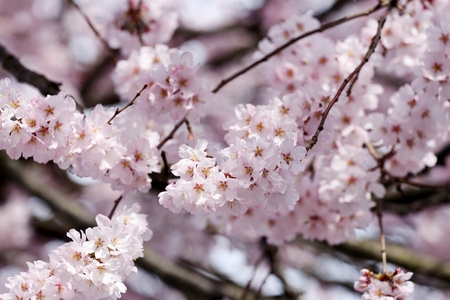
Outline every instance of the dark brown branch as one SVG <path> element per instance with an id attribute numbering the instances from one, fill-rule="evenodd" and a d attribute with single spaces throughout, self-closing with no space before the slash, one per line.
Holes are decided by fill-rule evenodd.
<path id="1" fill-rule="evenodd" d="M 147 246 L 144 251 L 144 258 L 138 260 L 137 263 L 142 267 L 152 273 L 156 274 L 161 280 L 179 290 L 192 299 L 223 299 L 223 297 L 231 299 L 238 299 L 244 290 L 243 288 L 232 283 L 219 281 L 212 279 L 193 270 L 181 266 L 168 260 L 149 248 Z M 244 300 L 255 300 L 256 298 L 254 293 L 250 292 Z M 260 297 L 259 300 L 275 300 L 275 298 L 264 297 Z"/>
<path id="2" fill-rule="evenodd" d="M 430 278 L 438 279 L 446 282 L 450 282 L 450 262 L 445 262 L 431 255 L 417 253 L 415 252 L 407 246 L 387 242 L 386 247 L 389 252 L 389 262 L 402 267 L 415 273 L 415 275 L 421 274 L 429 276 Z M 295 242 L 301 246 L 308 245 L 313 247 L 322 252 L 331 253 L 337 251 L 346 255 L 353 259 L 367 259 L 377 261 L 381 261 L 380 252 L 380 244 L 379 240 L 351 241 L 335 246 L 330 246 L 324 243 L 308 241 L 298 237 Z"/>
<path id="3" fill-rule="evenodd" d="M 0 154 L 0 160 L 2 161 L 2 165 L 8 172 L 9 176 L 23 188 L 31 194 L 36 196 L 43 200 L 55 210 L 66 216 L 66 221 L 70 221 L 74 225 L 80 228 L 83 228 L 95 226 L 93 215 L 84 208 L 76 201 L 65 193 L 57 190 L 43 179 L 39 172 L 41 166 L 36 164 L 37 169 L 30 168 L 29 164 L 26 164 L 20 161 L 11 160 L 3 150 Z"/>
<path id="4" fill-rule="evenodd" d="M 114 64 L 115 66 L 117 63 L 117 59 L 114 52 L 110 47 L 103 37 L 102 37 L 98 31 L 92 23 L 89 18 L 83 10 L 72 0 L 68 0 L 68 2 L 76 8 L 79 12 L 88 25 L 94 33 L 99 41 L 102 43 L 107 50 L 110 57 Z"/>
<path id="5" fill-rule="evenodd" d="M 20 63 L 20 61 L 14 56 L 4 47 L 0 44 L 0 62 L 4 69 L 10 73 L 20 82 L 27 83 L 37 88 L 43 96 L 50 95 L 55 95 L 60 92 L 60 88 L 61 83 L 59 83 L 49 80 L 44 76 L 28 69 Z"/>
<path id="6" fill-rule="evenodd" d="M 450 193 L 445 191 L 441 192 L 435 191 L 437 190 L 423 189 L 419 190 L 415 189 L 409 189 L 407 190 L 403 190 L 403 195 L 399 193 L 389 193 L 384 199 L 383 211 L 387 211 L 392 212 L 399 215 L 405 215 L 421 211 L 425 209 L 436 207 L 443 205 L 450 204 Z"/>
<path id="7" fill-rule="evenodd" d="M 163 147 L 166 142 L 173 138 L 174 135 L 179 128 L 186 122 L 187 122 L 187 115 L 181 119 L 175 126 L 171 132 L 170 132 L 168 136 L 167 136 L 158 144 L 157 149 L 159 150 Z"/>
<path id="8" fill-rule="evenodd" d="M 395 183 L 401 183 L 410 185 L 415 187 L 422 188 L 423 188 L 444 189 L 448 191 L 450 191 L 450 185 L 438 184 L 433 184 L 421 183 L 412 181 L 409 179 L 401 178 L 391 175 L 390 173 L 383 169 L 382 172 L 389 177 L 389 179 L 393 181 Z"/>
<path id="9" fill-rule="evenodd" d="M 122 108 L 120 109 L 117 108 L 114 114 L 109 120 L 107 123 L 110 125 L 111 125 L 112 120 L 119 114 L 129 107 L 133 105 L 135 101 L 148 86 L 146 83 L 142 88 L 129 103 Z"/>
<path id="10" fill-rule="evenodd" d="M 324 128 L 324 124 L 327 117 L 330 111 L 333 106 L 338 100 L 341 94 L 349 82 L 353 79 L 357 77 L 360 72 L 362 68 L 369 60 L 371 56 L 374 52 L 377 45 L 381 37 L 381 31 L 383 27 L 386 20 L 387 16 L 391 10 L 395 7 L 394 5 L 396 1 L 392 1 L 392 3 L 389 3 L 389 7 L 379 20 L 378 25 L 377 32 L 373 38 L 368 50 L 365 55 L 361 62 L 355 69 L 344 81 L 339 88 L 337 92 L 323 113 L 321 120 L 318 127 L 307 148 L 307 151 L 311 150 L 318 141 L 318 137 L 320 133 Z M 372 9 L 383 7 L 381 3 Z"/>
<path id="11" fill-rule="evenodd" d="M 120 196 L 119 197 L 119 198 L 114 201 L 114 204 L 112 209 L 108 216 L 109 219 L 112 219 L 113 216 L 115 211 L 117 208 L 122 199 L 122 195 Z"/>
<path id="12" fill-rule="evenodd" d="M 288 41 L 288 42 L 277 48 L 260 59 L 256 61 L 250 65 L 238 71 L 232 75 L 227 78 L 223 79 L 211 92 L 216 93 L 222 88 L 230 82 L 240 76 L 262 63 L 268 60 L 293 44 L 302 39 L 314 34 L 319 33 L 336 26 L 346 22 L 360 17 L 367 16 L 377 11 L 383 7 L 388 6 L 390 3 L 380 3 L 372 8 L 362 12 L 342 18 L 340 19 L 323 25 L 317 29 L 305 33 Z"/>
<path id="13" fill-rule="evenodd" d="M 380 169 L 382 174 L 388 177 L 392 182 L 397 184 L 401 183 L 406 184 L 419 188 L 426 188 L 450 190 L 450 185 L 442 184 L 430 184 L 411 181 L 411 178 L 401 178 L 393 175 L 388 171 L 384 167 L 384 162 L 395 154 L 394 148 L 388 153 L 381 157 L 380 156 L 373 145 L 370 143 L 366 143 L 366 147 L 371 155 L 377 162 L 377 166 L 372 169 Z"/>

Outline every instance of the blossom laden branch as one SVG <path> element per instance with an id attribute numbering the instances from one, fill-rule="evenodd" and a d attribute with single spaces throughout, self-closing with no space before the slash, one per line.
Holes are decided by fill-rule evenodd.
<path id="1" fill-rule="evenodd" d="M 327 23 L 316 29 L 305 33 L 290 40 L 261 58 L 250 65 L 236 72 L 230 76 L 222 80 L 211 92 L 216 93 L 226 85 L 235 79 L 249 71 L 257 66 L 262 63 L 268 61 L 272 57 L 276 55 L 285 49 L 302 39 L 317 33 L 320 33 L 326 30 L 334 27 L 346 22 L 360 17 L 367 16 L 390 4 L 391 3 L 381 2 L 375 6 L 367 10 L 357 13 L 353 15 L 346 16 L 338 20 Z"/>
<path id="2" fill-rule="evenodd" d="M 311 150 L 318 141 L 318 137 L 321 131 L 323 131 L 325 121 L 330 111 L 333 106 L 338 100 L 343 91 L 349 82 L 353 81 L 350 87 L 351 88 L 356 80 L 360 72 L 363 67 L 369 60 L 371 56 L 374 52 L 378 43 L 381 38 L 381 31 L 386 21 L 386 19 L 391 10 L 395 7 L 397 1 L 393 1 L 389 3 L 389 7 L 378 21 L 378 26 L 376 34 L 373 38 L 368 50 L 360 64 L 356 67 L 354 71 L 348 75 L 341 85 L 333 98 L 328 105 L 324 112 L 323 112 L 321 120 L 318 127 L 307 148 L 307 151 Z M 387 4 L 381 4 L 380 2 L 379 6 L 382 7 Z M 348 90 L 351 92 L 351 89 Z"/>
<path id="3" fill-rule="evenodd" d="M 215 280 L 196 271 L 185 267 L 169 260 L 148 247 L 144 245 L 144 257 L 137 260 L 136 263 L 147 271 L 156 275 L 164 282 L 168 285 L 174 288 L 194 295 L 194 299 L 219 299 L 224 298 L 237 299 L 242 293 L 244 288 L 232 282 Z M 53 208 L 63 213 L 65 217 L 55 224 L 62 227 L 73 226 L 80 228 L 95 227 L 94 217 L 86 208 L 79 205 L 75 199 L 64 193 L 57 191 L 40 176 L 36 176 L 36 173 L 30 168 L 23 168 L 23 162 L 11 160 L 4 155 L 0 153 L 0 160 L 5 163 L 5 167 L 12 176 L 24 189 L 48 203 Z M 251 291 L 246 300 L 255 300 L 255 294 Z M 261 297 L 260 300 L 276 300 L 272 297 Z M 54 227 L 50 229 L 58 233 L 62 230 Z"/>

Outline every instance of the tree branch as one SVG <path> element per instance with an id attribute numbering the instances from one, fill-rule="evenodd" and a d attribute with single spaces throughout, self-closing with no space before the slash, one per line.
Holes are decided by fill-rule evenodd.
<path id="1" fill-rule="evenodd" d="M 37 88 L 43 96 L 50 95 L 54 95 L 60 92 L 60 88 L 61 83 L 59 83 L 49 80 L 44 76 L 28 69 L 20 63 L 18 59 L 10 53 L 8 51 L 4 46 L 0 45 L 0 62 L 4 69 L 10 73 L 20 82 L 27 83 Z"/>
<path id="2" fill-rule="evenodd" d="M 43 200 L 55 210 L 61 213 L 70 221 L 72 226 L 83 228 L 91 227 L 95 226 L 94 216 L 84 208 L 76 201 L 69 196 L 57 190 L 47 182 L 43 178 L 40 174 L 41 165 L 32 163 L 38 168 L 30 168 L 30 165 L 21 161 L 16 161 L 11 159 L 7 156 L 5 151 L 0 151 L 0 160 L 2 165 L 8 172 L 12 179 L 16 182 L 25 190 Z"/>
<path id="3" fill-rule="evenodd" d="M 389 211 L 395 213 L 399 215 L 405 215 L 423 210 L 428 208 L 435 207 L 441 205 L 450 203 L 450 193 L 447 191 L 439 191 L 427 189 L 418 190 L 416 189 L 408 189 L 403 191 L 403 195 L 399 193 L 392 193 L 387 195 L 384 199 L 383 211 Z"/>
<path id="4" fill-rule="evenodd" d="M 126 109 L 134 104 L 135 101 L 148 86 L 149 85 L 145 84 L 138 93 L 137 93 L 133 99 L 122 108 L 121 109 L 117 108 L 113 115 L 109 120 L 107 123 L 110 125 L 111 125 L 112 120 L 118 115 Z"/>
<path id="5" fill-rule="evenodd" d="M 443 261 L 433 256 L 425 254 L 420 254 L 415 252 L 406 246 L 387 242 L 386 245 L 387 250 L 389 253 L 389 262 L 404 268 L 415 273 L 415 276 L 425 275 L 430 279 L 438 279 L 447 283 L 450 282 L 450 262 Z M 358 259 L 371 260 L 381 262 L 380 251 L 380 244 L 379 240 L 371 240 L 359 241 L 353 240 L 339 245 L 331 246 L 325 243 L 305 240 L 298 236 L 294 243 L 301 246 L 308 245 L 313 247 L 322 252 L 331 253 L 337 251 L 344 254 L 353 259 Z"/>
<path id="6" fill-rule="evenodd" d="M 213 279 L 188 268 L 179 265 L 160 255 L 148 247 L 144 248 L 144 257 L 137 260 L 137 264 L 149 272 L 155 274 L 168 285 L 183 292 L 195 299 L 221 299 L 225 298 L 234 299 L 238 299 L 244 290 L 243 288 L 234 283 L 221 281 Z M 70 225 L 76 224 L 77 229 L 83 229 L 96 226 L 94 220 L 94 216 L 84 208 L 74 199 L 67 195 L 56 190 L 32 169 L 24 166 L 23 162 L 9 159 L 3 150 L 0 154 L 0 162 L 3 168 L 7 169 L 12 178 L 23 188 L 31 194 L 36 196 L 43 200 L 53 208 L 64 215 L 66 217 L 60 220 L 62 224 L 54 223 L 66 227 L 68 221 L 72 221 Z M 255 300 L 255 294 L 251 292 L 245 300 Z M 259 297 L 263 300 L 274 300 L 277 298 Z M 57 228 L 53 228 L 54 233 L 57 234 L 62 231 Z M 35 164 L 39 168 L 43 166 Z M 46 230 L 53 229 L 47 227 Z M 61 239 L 65 239 L 62 235 Z"/>
<path id="7" fill-rule="evenodd" d="M 311 35 L 322 32 L 328 29 L 357 18 L 370 15 L 371 14 L 386 6 L 391 5 L 388 3 L 381 3 L 381 2 L 372 8 L 356 14 L 344 17 L 335 21 L 333 21 L 323 25 L 317 29 L 305 33 L 288 41 L 288 42 L 277 48 L 260 59 L 256 61 L 250 65 L 236 72 L 230 76 L 222 80 L 211 92 L 216 93 L 223 87 L 233 80 L 271 58 L 298 41 Z"/>
<path id="8" fill-rule="evenodd" d="M 444 262 L 430 255 L 416 253 L 405 246 L 387 243 L 386 247 L 389 252 L 389 262 L 403 267 L 415 273 L 419 273 L 427 276 L 436 278 L 450 283 L 450 262 Z M 378 240 L 369 240 L 365 241 L 352 241 L 332 247 L 335 249 L 351 256 L 380 261 L 380 245 Z"/>
<path id="9" fill-rule="evenodd" d="M 389 7 L 379 20 L 378 25 L 377 32 L 373 38 L 368 50 L 365 55 L 361 62 L 355 69 L 344 81 L 339 88 L 337 92 L 326 108 L 322 115 L 322 117 L 318 127 L 307 148 L 307 151 L 311 150 L 318 141 L 318 137 L 320 133 L 324 128 L 324 124 L 327 117 L 330 111 L 333 106 L 338 100 L 341 94 L 347 85 L 350 81 L 354 80 L 350 86 L 349 93 L 351 92 L 351 88 L 356 80 L 362 68 L 369 60 L 371 56 L 374 52 L 377 45 L 381 37 L 381 31 L 383 27 L 387 17 L 389 13 L 395 6 L 396 1 L 392 1 L 388 3 Z M 379 3 L 373 10 L 378 7 L 381 8 L 383 4 Z"/>

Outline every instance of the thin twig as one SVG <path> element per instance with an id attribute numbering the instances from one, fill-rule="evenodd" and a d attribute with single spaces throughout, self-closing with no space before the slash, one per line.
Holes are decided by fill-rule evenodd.
<path id="1" fill-rule="evenodd" d="M 148 86 L 146 83 L 142 88 L 135 96 L 130 102 L 121 109 L 119 109 L 117 108 L 114 114 L 109 120 L 107 123 L 110 125 L 111 125 L 111 121 L 119 114 L 129 107 L 133 105 L 135 101 Z"/>
<path id="2" fill-rule="evenodd" d="M 79 12 L 85 20 L 98 39 L 104 46 L 108 51 L 110 57 L 114 64 L 115 66 L 117 63 L 117 59 L 113 51 L 105 40 L 94 26 L 87 15 L 86 14 L 73 0 L 68 0 L 70 4 L 74 6 Z"/>
<path id="3" fill-rule="evenodd" d="M 188 135 L 188 139 L 193 140 L 194 140 L 194 136 L 192 128 L 187 118 L 188 114 L 187 112 L 186 115 L 179 121 L 168 135 L 158 144 L 157 148 L 158 150 L 162 148 L 166 142 L 167 142 L 171 139 L 172 139 L 177 130 L 185 123 L 189 134 Z"/>
<path id="4" fill-rule="evenodd" d="M 377 164 L 377 165 L 367 171 L 373 171 L 377 169 L 383 170 L 384 163 L 390 158 L 394 156 L 396 154 L 395 147 L 392 147 L 390 151 L 382 156 L 378 153 L 374 145 L 370 142 L 366 142 L 365 145 L 372 157 L 376 160 Z"/>
<path id="5" fill-rule="evenodd" d="M 117 208 L 122 199 L 122 194 L 119 198 L 114 201 L 114 205 L 109 215 L 108 214 L 109 219 L 112 219 L 113 216 L 115 211 Z"/>
<path id="6" fill-rule="evenodd" d="M 383 275 L 387 274 L 387 265 L 386 246 L 385 237 L 383 225 L 382 220 L 382 203 L 383 199 L 381 198 L 377 198 L 377 212 L 378 222 L 380 230 L 380 244 L 382 260 Z"/>
<path id="7" fill-rule="evenodd" d="M 428 188 L 441 189 L 450 190 L 450 186 L 449 185 L 431 184 L 424 183 L 414 182 L 408 179 L 402 178 L 397 177 L 391 174 L 383 168 L 382 173 L 388 176 L 393 182 L 398 183 L 408 184 L 409 185 L 420 188 Z"/>
<path id="8" fill-rule="evenodd" d="M 188 139 L 191 140 L 195 140 L 194 134 L 191 126 L 188 120 L 186 120 L 186 126 L 189 133 L 188 135 Z"/>
<path id="9" fill-rule="evenodd" d="M 259 266 L 264 260 L 266 257 L 265 251 L 256 262 L 255 261 L 253 274 L 252 276 L 245 287 L 240 297 L 239 296 L 239 300 L 246 300 L 247 298 L 247 294 L 249 293 L 251 285 L 252 282 L 255 277 L 257 270 Z M 258 299 L 256 296 L 255 299 Z"/>
<path id="10" fill-rule="evenodd" d="M 30 70 L 21 64 L 18 58 L 13 55 L 4 47 L 0 44 L 0 63 L 3 67 L 3 69 L 7 71 L 13 75 L 19 82 L 27 83 L 37 88 L 43 96 L 50 95 L 55 95 L 60 92 L 60 88 L 61 83 L 54 82 L 48 79 L 44 76 L 35 72 Z"/>
<path id="11" fill-rule="evenodd" d="M 355 75 L 351 81 L 346 93 L 348 98 L 350 98 L 352 90 L 354 85 L 357 81 L 359 76 L 359 73 Z"/>
<path id="12" fill-rule="evenodd" d="M 272 272 L 267 272 L 267 273 L 258 289 L 255 295 L 255 300 L 259 300 L 261 295 L 262 288 L 267 280 L 267 279 L 271 273 Z"/>
<path id="13" fill-rule="evenodd" d="M 179 128 L 186 122 L 187 122 L 187 113 L 175 126 L 171 132 L 170 132 L 168 136 L 167 136 L 158 144 L 157 148 L 158 150 L 162 148 L 166 142 L 173 138 L 174 135 Z"/>
<path id="14" fill-rule="evenodd" d="M 307 32 L 290 40 L 250 65 L 236 72 L 227 78 L 223 79 L 211 92 L 216 93 L 222 88 L 230 82 L 245 73 L 262 63 L 269 60 L 269 59 L 298 41 L 311 35 L 322 32 L 326 30 L 346 22 L 360 17 L 367 16 L 379 10 L 380 9 L 389 5 L 389 3 L 379 3 L 374 7 L 356 14 L 344 17 L 335 21 L 330 22 L 323 25 L 317 29 Z"/>
<path id="15" fill-rule="evenodd" d="M 393 175 L 388 171 L 384 167 L 384 163 L 395 154 L 394 147 L 386 154 L 380 157 L 379 153 L 376 150 L 372 143 L 368 142 L 365 145 L 371 155 L 377 162 L 377 166 L 369 170 L 371 171 L 379 168 L 382 174 L 387 176 L 394 183 L 401 183 L 406 184 L 420 188 L 428 188 L 441 189 L 450 190 L 450 186 L 443 184 L 433 184 L 421 183 L 412 181 L 408 178 L 401 178 Z"/>
<path id="16" fill-rule="evenodd" d="M 310 143 L 307 148 L 307 151 L 311 150 L 318 141 L 318 137 L 320 133 L 324 128 L 324 124 L 327 117 L 332 107 L 338 100 L 341 94 L 349 82 L 355 77 L 357 77 L 362 68 L 369 60 L 371 56 L 374 52 L 377 45 L 381 37 L 381 31 L 385 23 L 387 17 L 389 13 L 394 7 L 391 3 L 386 11 L 378 21 L 378 27 L 377 32 L 373 38 L 368 50 L 365 55 L 361 62 L 355 69 L 344 81 L 339 88 L 337 92 L 323 113 L 320 123 L 314 135 L 311 139 Z M 381 6 L 381 4 L 378 5 Z"/>
<path id="17" fill-rule="evenodd" d="M 94 215 L 75 199 L 71 197 L 66 193 L 59 191 L 53 186 L 52 182 L 47 180 L 44 176 L 40 176 L 43 166 L 33 162 L 26 162 L 19 160 L 13 160 L 7 157 L 6 152 L 0 152 L 0 169 L 5 171 L 8 175 L 10 179 L 16 182 L 26 191 L 32 195 L 37 196 L 51 206 L 57 213 L 54 215 L 61 213 L 64 217 L 59 219 L 51 229 L 56 233 L 61 234 L 59 237 L 61 240 L 65 238 L 64 234 L 68 228 L 84 229 L 97 226 L 95 222 Z M 229 281 L 217 280 L 207 276 L 203 273 L 184 267 L 161 255 L 149 248 L 149 245 L 144 245 L 144 257 L 139 258 L 136 263 L 149 272 L 156 275 L 160 279 L 169 286 L 180 291 L 181 293 L 193 295 L 191 299 L 237 299 L 242 294 L 243 288 L 235 283 Z M 276 300 L 276 297 L 262 297 L 262 300 Z M 251 292 L 248 298 L 254 300 L 254 293 Z M 30 168 L 30 165 L 35 166 Z"/>

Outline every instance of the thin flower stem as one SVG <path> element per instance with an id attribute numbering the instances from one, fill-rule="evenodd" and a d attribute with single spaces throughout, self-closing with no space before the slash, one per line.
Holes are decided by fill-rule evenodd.
<path id="1" fill-rule="evenodd" d="M 264 285 L 267 280 L 267 279 L 271 273 L 272 272 L 267 272 L 267 273 L 264 278 L 255 295 L 255 300 L 259 300 L 261 296 L 261 292 Z"/>
<path id="2" fill-rule="evenodd" d="M 68 0 L 68 2 L 76 8 L 85 20 L 98 39 L 104 46 L 108 51 L 108 53 L 114 65 L 118 64 L 117 63 L 117 59 L 116 56 L 113 51 L 105 40 L 100 34 L 93 24 L 92 23 L 89 18 L 83 10 L 72 0 Z"/>
<path id="3" fill-rule="evenodd" d="M 255 262 L 253 274 L 244 289 L 243 292 L 240 297 L 239 300 L 243 300 L 247 299 L 247 296 L 250 290 L 251 284 L 254 278 L 255 278 L 256 272 L 259 266 L 264 260 L 266 257 L 264 252 L 259 259 Z M 256 296 L 255 299 L 257 299 Z"/>
<path id="4" fill-rule="evenodd" d="M 122 199 L 122 194 L 119 198 L 114 201 L 114 205 L 111 211 L 108 216 L 109 219 L 112 219 L 113 216 L 115 211 L 117 208 Z"/>
<path id="5" fill-rule="evenodd" d="M 142 88 L 135 96 L 130 102 L 121 109 L 119 109 L 117 108 L 114 114 L 109 120 L 107 123 L 110 125 L 111 125 L 112 120 L 119 114 L 129 107 L 133 105 L 135 101 L 148 86 L 146 83 Z"/>
<path id="6" fill-rule="evenodd" d="M 362 68 L 369 60 L 371 56 L 374 52 L 377 45 L 381 37 L 381 31 L 385 23 L 387 17 L 389 13 L 395 6 L 396 1 L 392 1 L 392 3 L 390 3 L 388 8 L 379 20 L 378 25 L 377 32 L 373 38 L 368 50 L 365 55 L 361 62 L 355 69 L 343 82 L 339 88 L 337 92 L 323 113 L 321 120 L 318 127 L 307 148 L 307 151 L 311 150 L 318 141 L 318 137 L 320 133 L 324 128 L 324 124 L 327 117 L 330 111 L 333 106 L 338 100 L 343 91 L 349 82 L 355 79 L 350 87 L 352 87 Z M 383 6 L 380 3 L 379 6 Z"/>
<path id="7" fill-rule="evenodd" d="M 178 122 L 173 129 L 166 138 L 165 138 L 158 144 L 157 149 L 159 150 L 163 147 L 166 142 L 173 138 L 174 135 L 179 128 L 186 122 L 187 122 L 187 114 L 179 121 Z"/>
<path id="8" fill-rule="evenodd" d="M 378 222 L 380 230 L 380 244 L 382 260 L 383 275 L 387 274 L 387 263 L 386 246 L 384 230 L 382 220 L 382 198 L 377 198 L 377 212 Z"/>
<path id="9" fill-rule="evenodd" d="M 211 92 L 216 93 L 221 89 L 230 82 L 262 63 L 269 60 L 271 58 L 298 41 L 311 35 L 322 32 L 326 30 L 346 22 L 360 17 L 367 16 L 373 13 L 386 6 L 390 5 L 390 3 L 382 3 L 380 2 L 374 7 L 364 11 L 351 15 L 342 18 L 335 21 L 330 22 L 323 25 L 317 29 L 307 32 L 290 40 L 250 65 L 236 72 L 227 78 L 223 79 Z"/>

